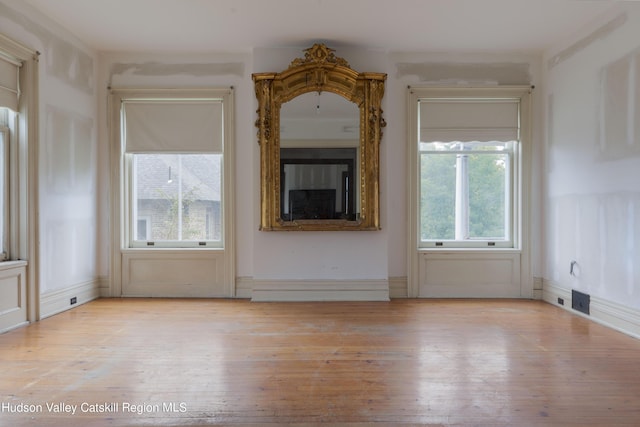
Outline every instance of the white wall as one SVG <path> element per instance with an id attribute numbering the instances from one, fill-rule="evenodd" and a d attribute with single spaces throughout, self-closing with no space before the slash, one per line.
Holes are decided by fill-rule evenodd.
<path id="1" fill-rule="evenodd" d="M 540 56 L 533 54 L 507 54 L 481 55 L 461 54 L 389 53 L 372 50 L 338 49 L 336 54 L 348 60 L 352 68 L 361 71 L 386 72 L 388 76 L 382 107 L 387 124 L 381 144 L 381 212 L 382 230 L 374 233 L 298 233 L 290 234 L 254 232 L 254 278 L 265 279 L 370 279 L 397 280 L 406 287 L 407 269 L 407 175 L 407 85 L 523 85 L 535 84 L 540 77 Z M 301 56 L 300 49 L 262 49 L 254 51 L 254 72 L 277 71 L 285 69 L 292 59 Z M 534 166 L 539 173 L 540 139 L 534 137 L 535 149 Z M 540 185 L 535 183 L 532 198 L 537 202 Z M 535 103 L 534 123 L 539 120 L 539 103 Z M 538 216 L 534 216 L 533 227 L 535 231 L 539 230 Z M 535 256 L 534 264 L 538 272 L 539 257 Z M 537 240 L 534 244 L 536 255 L 540 246 Z"/>
<path id="2" fill-rule="evenodd" d="M 387 280 L 388 274 L 386 223 L 383 218 L 383 230 L 379 232 L 321 232 L 269 233 L 259 231 L 259 149 L 254 124 L 257 105 L 251 77 L 251 72 L 280 71 L 286 68 L 293 59 L 303 56 L 302 48 L 296 49 L 264 49 L 249 53 L 187 55 L 165 54 L 123 54 L 113 53 L 100 55 L 99 97 L 104 100 L 107 96 L 107 88 L 146 87 L 190 87 L 235 86 L 236 200 L 236 274 L 244 283 L 265 280 L 343 280 L 348 281 Z M 340 51 L 340 55 L 349 59 L 352 67 L 358 70 L 386 71 L 385 55 Z M 105 124 L 100 126 L 101 190 L 109 194 L 108 175 L 108 131 Z M 108 241 L 107 226 L 109 221 L 104 221 L 101 241 Z M 100 102 L 100 117 L 107 117 L 106 102 Z M 107 250 L 103 253 L 104 271 L 108 271 Z M 386 183 L 382 182 L 382 203 L 385 204 Z M 398 185 L 404 186 L 403 176 L 398 176 Z M 109 294 L 109 289 L 104 289 L 102 294 Z M 387 156 L 383 147 L 382 159 Z M 109 200 L 103 200 L 107 209 Z M 402 146 L 405 141 L 397 141 Z"/>
<path id="3" fill-rule="evenodd" d="M 372 49 L 359 49 L 330 46 L 356 70 L 388 73 L 388 80 L 382 106 L 387 124 L 381 144 L 381 230 L 376 232 L 259 232 L 259 152 L 254 125 L 257 105 L 250 73 L 283 70 L 309 46 L 282 49 L 262 48 L 249 52 L 188 54 L 152 53 L 131 54 L 115 53 L 94 54 L 61 29 L 16 1 L 0 0 L 2 31 L 42 52 L 41 87 L 41 227 L 42 287 L 44 292 L 69 288 L 100 278 L 103 282 L 102 295 L 109 295 L 110 238 L 109 219 L 109 142 L 107 124 L 107 87 L 192 87 L 235 86 L 236 193 L 236 275 L 242 283 L 257 281 L 393 281 L 406 289 L 407 267 L 407 130 L 406 85 L 451 85 L 538 84 L 540 59 L 536 54 L 445 54 L 389 53 Z M 534 275 L 542 274 L 539 265 L 540 243 L 534 239 L 533 264 Z M 534 138 L 534 176 L 538 176 L 540 159 L 537 134 Z M 533 236 L 540 235 L 539 215 L 533 215 Z M 538 206 L 539 185 L 533 181 L 533 206 Z M 534 106 L 534 128 L 538 120 L 537 100 Z"/>
<path id="4" fill-rule="evenodd" d="M 251 77 L 252 72 L 282 71 L 287 68 L 293 59 L 303 56 L 303 49 L 310 46 L 295 48 L 259 48 L 250 53 L 186 55 L 166 54 L 123 54 L 113 53 L 100 55 L 99 99 L 106 99 L 107 87 L 200 87 L 233 85 L 235 89 L 236 121 L 236 272 L 240 296 L 249 296 L 251 288 L 258 283 L 291 282 L 394 282 L 406 292 L 407 264 L 407 200 L 406 187 L 407 151 L 406 84 L 450 84 L 454 81 L 425 81 L 425 74 L 438 67 L 457 71 L 455 82 L 470 84 L 532 84 L 539 74 L 540 57 L 533 55 L 458 55 L 392 54 L 373 50 L 334 47 L 337 55 L 348 60 L 351 67 L 359 71 L 384 72 L 388 74 L 387 87 L 382 106 L 387 124 L 381 144 L 381 231 L 373 232 L 259 232 L 259 149 L 254 125 L 257 105 Z M 108 131 L 101 123 L 101 190 L 108 194 Z M 106 117 L 106 102 L 100 101 L 100 117 Z M 105 231 L 100 241 L 108 241 L 108 236 Z M 106 222 L 101 228 L 106 231 Z"/>
<path id="5" fill-rule="evenodd" d="M 68 290 L 81 301 L 96 296 L 98 276 L 97 169 L 97 126 L 96 55 L 68 32 L 22 2 L 5 0 L 0 3 L 0 27 L 4 34 L 40 53 L 39 72 L 39 110 L 38 171 L 32 171 L 31 176 L 38 180 L 39 226 L 39 272 L 37 280 L 30 279 L 31 286 L 38 284 L 41 297 L 41 317 L 69 307 Z"/>
<path id="6" fill-rule="evenodd" d="M 546 91 L 544 98 L 546 111 L 545 218 L 545 243 L 544 276 L 546 283 L 558 293 L 574 289 L 590 294 L 598 302 L 636 310 L 640 309 L 640 167 L 640 38 L 640 4 L 629 2 L 613 10 L 572 38 L 556 45 L 545 54 Z M 578 262 L 574 277 L 569 274 L 571 261 Z"/>

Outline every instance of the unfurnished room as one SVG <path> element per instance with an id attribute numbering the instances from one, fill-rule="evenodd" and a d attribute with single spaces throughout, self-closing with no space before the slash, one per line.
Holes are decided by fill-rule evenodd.
<path id="1" fill-rule="evenodd" d="M 638 426 L 640 413 L 640 1 L 629 0 L 163 0 L 0 0 L 0 426 L 449 426 Z"/>

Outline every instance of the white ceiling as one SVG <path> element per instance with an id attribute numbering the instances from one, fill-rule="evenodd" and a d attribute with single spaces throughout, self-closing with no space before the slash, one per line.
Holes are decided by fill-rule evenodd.
<path id="1" fill-rule="evenodd" d="M 355 47 L 396 51 L 446 51 L 450 52 L 507 51 L 540 51 L 569 36 L 614 5 L 613 0 L 306 0 L 25 0 L 94 48 L 101 51 L 138 52 L 191 52 L 248 51 L 257 47 L 293 47 L 306 46 L 319 41 L 331 46 Z"/>

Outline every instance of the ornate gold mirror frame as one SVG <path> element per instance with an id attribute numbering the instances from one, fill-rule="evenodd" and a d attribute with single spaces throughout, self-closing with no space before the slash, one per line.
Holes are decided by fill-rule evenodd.
<path id="1" fill-rule="evenodd" d="M 288 69 L 279 73 L 256 73 L 252 75 L 259 107 L 257 113 L 258 142 L 260 146 L 261 216 L 260 229 L 264 231 L 289 230 L 380 230 L 379 175 L 379 147 L 383 128 L 386 124 L 382 116 L 381 101 L 384 94 L 385 73 L 360 73 L 352 69 L 345 60 L 334 55 L 334 51 L 323 44 L 316 44 L 305 51 L 305 57 L 293 60 Z M 359 110 L 360 121 L 359 138 L 360 161 L 358 169 L 359 177 L 359 214 L 354 220 L 340 219 L 310 219 L 284 220 L 280 211 L 280 109 L 283 104 L 302 94 L 323 91 L 335 93 L 356 104 Z"/>

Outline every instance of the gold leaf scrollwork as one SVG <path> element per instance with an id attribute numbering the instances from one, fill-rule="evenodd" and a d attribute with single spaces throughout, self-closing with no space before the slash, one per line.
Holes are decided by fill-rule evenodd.
<path id="1" fill-rule="evenodd" d="M 369 109 L 369 124 L 370 122 L 369 131 L 370 135 L 369 136 L 369 141 L 373 141 L 376 139 L 374 139 L 376 135 L 376 125 L 378 122 L 378 112 L 376 108 L 372 106 Z"/>
<path id="2" fill-rule="evenodd" d="M 335 50 L 327 47 L 323 44 L 314 44 L 312 47 L 304 50 L 305 54 L 304 58 L 297 58 L 292 61 L 289 68 L 297 67 L 305 64 L 314 63 L 325 63 L 334 64 L 346 67 L 350 67 L 346 60 L 335 55 Z"/>
<path id="3" fill-rule="evenodd" d="M 256 112 L 259 118 L 255 122 L 255 127 L 258 127 L 257 135 L 259 144 L 271 140 L 271 110 L 269 102 L 263 102 Z M 256 95 L 259 99 L 263 99 L 266 101 L 270 100 L 271 86 L 271 81 L 262 81 L 256 85 Z"/>
<path id="4" fill-rule="evenodd" d="M 258 141 L 260 145 L 260 229 L 264 231 L 323 231 L 380 230 L 379 165 L 379 148 L 382 129 L 386 124 L 382 116 L 381 102 L 384 94 L 386 73 L 358 72 L 350 68 L 347 61 L 336 56 L 333 50 L 322 44 L 315 44 L 305 51 L 304 57 L 293 60 L 289 68 L 281 72 L 254 73 L 255 91 L 259 106 L 257 113 Z M 358 187 L 354 194 L 359 208 L 355 218 L 285 220 L 281 213 L 280 111 L 282 104 L 304 94 L 317 91 L 334 93 L 343 97 L 356 105 L 359 112 L 358 148 L 360 159 L 357 175 Z"/>

